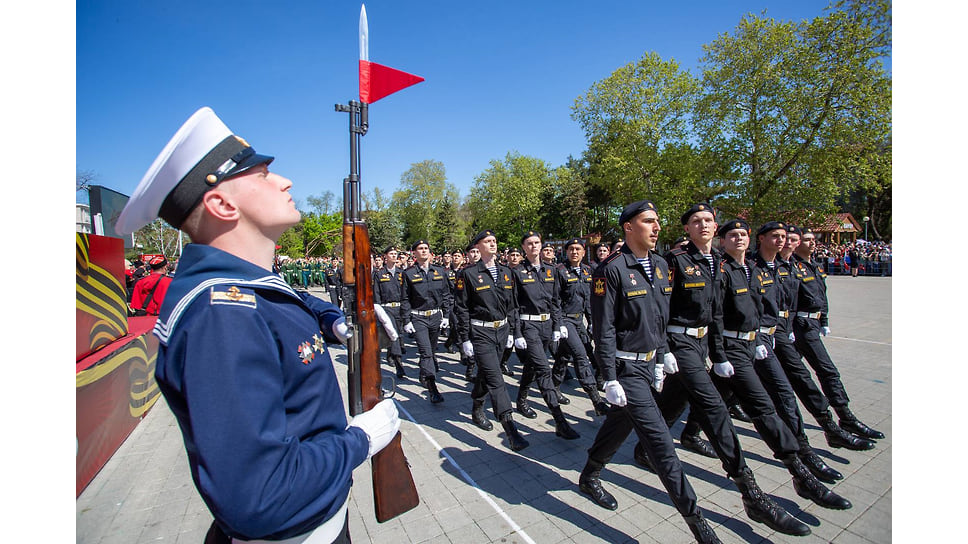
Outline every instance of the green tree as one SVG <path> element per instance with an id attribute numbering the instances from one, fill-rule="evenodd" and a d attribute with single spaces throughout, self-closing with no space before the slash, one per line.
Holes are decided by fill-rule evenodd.
<path id="1" fill-rule="evenodd" d="M 732 34 L 724 34 L 703 48 L 703 94 L 695 115 L 698 138 L 704 146 L 732 164 L 733 177 L 717 183 L 721 198 L 715 204 L 731 214 L 743 213 L 753 222 L 763 221 L 781 211 L 800 211 L 810 217 L 835 212 L 835 199 L 855 187 L 859 179 L 834 176 L 843 169 L 843 159 L 858 149 L 882 144 L 890 130 L 891 103 L 890 80 L 882 62 L 890 53 L 890 3 L 884 0 L 838 2 L 825 16 L 802 22 L 786 22 L 750 15 L 743 18 Z"/>
<path id="2" fill-rule="evenodd" d="M 509 152 L 502 163 L 491 159 L 489 168 L 475 178 L 467 203 L 473 214 L 473 230 L 491 229 L 496 233 L 500 244 L 516 243 L 524 231 L 541 228 L 540 221 L 545 203 L 544 199 L 553 185 L 554 176 L 548 165 L 540 159 L 524 156 L 516 152 Z"/>
<path id="3" fill-rule="evenodd" d="M 434 225 L 438 223 L 438 217 L 442 210 L 441 204 L 447 199 L 451 202 L 459 201 L 459 193 L 453 185 L 447 182 L 446 171 L 443 163 L 433 160 L 425 160 L 421 162 L 412 164 L 410 168 L 401 175 L 401 187 L 393 194 L 392 205 L 398 208 L 404 225 L 403 238 L 408 243 L 420 239 L 432 240 L 441 237 L 434 232 Z"/>
<path id="4" fill-rule="evenodd" d="M 363 209 L 362 215 L 367 224 L 370 237 L 371 248 L 375 253 L 380 253 L 389 246 L 401 247 L 403 240 L 404 224 L 399 210 L 391 204 L 390 199 L 385 196 L 379 187 L 374 187 L 370 193 L 365 193 L 361 196 Z"/>

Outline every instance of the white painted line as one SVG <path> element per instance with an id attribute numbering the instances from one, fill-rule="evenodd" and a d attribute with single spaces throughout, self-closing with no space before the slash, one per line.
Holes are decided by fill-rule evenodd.
<path id="1" fill-rule="evenodd" d="M 889 342 L 881 342 L 866 340 L 852 338 L 833 336 L 821 337 L 824 338 L 830 338 L 850 341 L 866 343 L 889 346 L 893 345 Z"/>
<path id="2" fill-rule="evenodd" d="M 508 514 L 486 493 L 476 483 L 438 443 L 425 430 L 399 402 L 395 401 L 399 409 L 406 417 L 410 421 L 419 429 L 424 436 L 448 461 L 460 474 L 465 481 L 474 488 L 483 499 L 511 526 L 512 530 L 520 535 L 527 544 L 536 544 L 518 524 L 512 520 Z"/>

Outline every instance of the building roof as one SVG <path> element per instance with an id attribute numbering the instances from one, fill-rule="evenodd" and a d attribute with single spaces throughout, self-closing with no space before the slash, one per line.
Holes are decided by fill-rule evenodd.
<path id="1" fill-rule="evenodd" d="M 831 215 L 827 217 L 825 221 L 812 229 L 816 232 L 832 233 L 839 232 L 860 232 L 862 228 L 861 224 L 848 212 Z"/>

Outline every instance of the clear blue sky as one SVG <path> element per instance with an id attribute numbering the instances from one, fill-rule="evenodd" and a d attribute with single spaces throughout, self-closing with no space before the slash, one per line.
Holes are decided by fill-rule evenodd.
<path id="1" fill-rule="evenodd" d="M 381 0 L 367 2 L 370 60 L 425 77 L 426 81 L 381 100 L 370 107 L 371 130 L 363 139 L 363 190 L 379 186 L 390 194 L 411 164 L 429 159 L 443 162 L 450 182 L 466 197 L 475 177 L 510 151 L 540 158 L 555 167 L 571 156 L 579 157 L 585 146 L 583 134 L 569 114 L 575 98 L 616 69 L 652 50 L 694 72 L 703 47 L 722 33 L 731 32 L 744 14 L 761 12 L 783 21 L 821 16 L 827 0 L 725 0 L 686 2 L 615 1 L 443 2 L 407 2 Z M 211 106 L 235 133 L 247 139 L 259 152 L 277 156 L 272 169 L 294 180 L 293 195 L 300 201 L 328 190 L 339 196 L 348 168 L 347 115 L 334 112 L 334 104 L 356 98 L 360 1 L 176 1 L 78 0 L 76 15 L 76 169 L 95 172 L 95 182 L 130 196 L 153 159 L 184 120 L 200 106 Z"/>

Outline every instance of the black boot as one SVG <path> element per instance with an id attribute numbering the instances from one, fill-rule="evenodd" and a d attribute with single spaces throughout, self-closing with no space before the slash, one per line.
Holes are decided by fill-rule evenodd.
<path id="1" fill-rule="evenodd" d="M 752 419 L 742 408 L 739 404 L 735 404 L 729 407 L 729 413 L 732 418 L 744 422 L 748 423 L 752 423 Z"/>
<path id="2" fill-rule="evenodd" d="M 474 382 L 476 378 L 477 369 L 474 359 L 469 359 L 465 369 L 465 375 L 464 377 L 467 382 Z"/>
<path id="3" fill-rule="evenodd" d="M 718 458 L 717 454 L 708 441 L 700 437 L 698 434 L 694 435 L 683 432 L 680 437 L 680 443 L 683 447 L 700 455 L 712 458 Z"/>
<path id="4" fill-rule="evenodd" d="M 427 387 L 429 394 L 429 399 L 431 403 L 440 403 L 444 401 L 444 399 L 438 390 L 435 381 L 435 377 L 427 377 L 425 380 L 425 386 Z"/>
<path id="5" fill-rule="evenodd" d="M 606 415 L 610 405 L 602 399 L 598 391 L 593 387 L 583 387 L 584 390 L 593 404 L 596 416 L 602 416 Z"/>
<path id="6" fill-rule="evenodd" d="M 557 436 L 570 440 L 578 439 L 580 436 L 577 432 L 573 430 L 565 418 L 559 405 L 550 409 L 555 422 L 556 432 Z"/>
<path id="7" fill-rule="evenodd" d="M 519 433 L 514 423 L 510 412 L 509 412 L 501 416 L 501 422 L 509 441 L 509 446 L 512 451 L 519 451 L 529 446 L 529 444 Z"/>
<path id="8" fill-rule="evenodd" d="M 814 476 L 821 481 L 830 484 L 834 484 L 839 480 L 841 480 L 845 477 L 839 472 L 828 465 L 812 450 L 808 453 L 797 453 L 801 461 Z"/>
<path id="9" fill-rule="evenodd" d="M 559 388 L 555 388 L 555 392 L 558 404 L 563 405 L 569 405 L 571 401 L 560 392 Z"/>
<path id="10" fill-rule="evenodd" d="M 490 431 L 493 429 L 493 425 L 488 419 L 483 407 L 484 403 L 484 399 L 479 400 L 473 400 L 472 414 L 472 422 L 480 428 L 486 431 Z"/>
<path id="11" fill-rule="evenodd" d="M 514 378 L 513 377 L 513 373 L 509 368 L 506 363 L 507 362 L 502 361 L 500 364 L 500 369 L 503 375 Z"/>
<path id="12" fill-rule="evenodd" d="M 765 494 L 756 483 L 752 472 L 748 467 L 744 467 L 740 475 L 732 478 L 741 492 L 745 511 L 752 520 L 766 525 L 775 531 L 794 536 L 805 536 L 811 533 L 810 528 L 774 502 L 772 498 Z"/>
<path id="13" fill-rule="evenodd" d="M 529 405 L 527 398 L 527 390 L 523 390 L 523 395 L 520 390 L 516 403 L 516 411 L 526 418 L 531 419 L 537 418 L 537 415 Z"/>
<path id="14" fill-rule="evenodd" d="M 635 444 L 633 457 L 635 464 L 653 473 L 657 473 L 655 469 L 642 446 L 641 441 Z"/>
<path id="15" fill-rule="evenodd" d="M 594 502 L 600 506 L 609 510 L 616 510 L 618 506 L 616 499 L 602 487 L 600 480 L 600 473 L 605 465 L 589 458 L 579 477 L 579 489 L 582 493 L 591 497 Z"/>
<path id="16" fill-rule="evenodd" d="M 400 356 L 391 356 L 396 369 L 396 375 L 398 379 L 405 379 L 406 375 L 404 369 L 401 358 Z"/>
<path id="17" fill-rule="evenodd" d="M 700 512 L 697 511 L 696 515 L 692 516 L 683 516 L 691 531 L 699 544 L 722 544 Z"/>
<path id="18" fill-rule="evenodd" d="M 843 447 L 851 450 L 862 451 L 873 449 L 876 444 L 872 441 L 855 435 L 846 431 L 835 422 L 829 411 L 826 411 L 817 418 L 823 429 L 826 440 L 829 446 L 835 448 L 839 448 Z"/>
<path id="19" fill-rule="evenodd" d="M 862 437 L 872 439 L 881 439 L 885 438 L 885 434 L 868 426 L 856 418 L 856 417 L 847 406 L 834 407 L 840 419 L 839 423 L 841 428 L 849 432 Z"/>
<path id="20" fill-rule="evenodd" d="M 783 460 L 793 478 L 794 488 L 798 495 L 809 500 L 822 507 L 830 509 L 841 510 L 851 509 L 852 505 L 848 500 L 831 491 L 811 473 L 795 454 Z"/>

